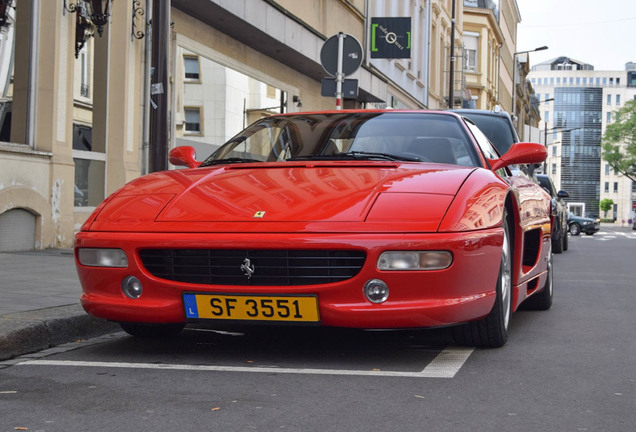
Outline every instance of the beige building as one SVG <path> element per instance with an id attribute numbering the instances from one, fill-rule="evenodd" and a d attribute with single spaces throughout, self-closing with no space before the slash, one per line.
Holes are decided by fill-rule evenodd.
<path id="1" fill-rule="evenodd" d="M 88 1 L 40 0 L 12 2 L 0 34 L 0 84 L 4 87 L 0 108 L 0 251 L 71 247 L 74 233 L 103 199 L 132 179 L 147 172 L 157 145 L 151 138 L 150 113 L 168 106 L 165 146 L 194 145 L 203 158 L 248 123 L 270 113 L 336 108 L 335 98 L 321 96 L 321 79 L 328 76 L 321 65 L 320 53 L 325 40 L 342 31 L 358 39 L 367 54 L 371 17 L 411 17 L 410 59 L 372 59 L 365 54 L 360 68 L 346 78 L 358 79 L 358 95 L 344 100 L 344 108 L 447 108 L 450 80 L 450 42 L 455 41 L 456 58 L 463 58 L 464 2 L 456 0 L 455 34 L 451 37 L 453 0 L 201 0 L 143 1 L 131 0 L 103 1 L 108 17 L 99 33 Z M 165 86 L 157 81 L 150 64 L 152 49 L 149 21 L 162 5 L 168 5 L 169 31 L 166 46 L 168 77 Z M 495 61 L 497 46 L 488 51 L 488 101 L 507 102 L 509 73 L 501 71 L 508 55 L 500 51 L 500 62 Z M 463 67 L 456 64 L 455 97 L 465 94 Z M 498 33 L 488 36 L 488 43 L 507 40 L 514 18 Z M 497 99 L 489 95 L 495 91 L 497 69 L 501 74 Z M 156 107 L 160 96 L 166 105 Z"/>

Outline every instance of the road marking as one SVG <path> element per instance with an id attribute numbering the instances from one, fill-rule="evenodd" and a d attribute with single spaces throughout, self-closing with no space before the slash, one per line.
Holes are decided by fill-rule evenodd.
<path id="1" fill-rule="evenodd" d="M 453 378 L 468 359 L 474 350 L 473 348 L 464 348 L 454 347 L 444 349 L 421 372 L 408 372 L 375 370 L 371 371 L 365 370 L 351 370 L 296 368 L 258 367 L 220 366 L 136 363 L 112 362 L 96 362 L 61 360 L 28 360 L 15 365 L 46 366 L 96 367 L 165 370 L 224 372 L 265 373 L 319 375 L 354 376 L 395 377 L 428 378 Z"/>

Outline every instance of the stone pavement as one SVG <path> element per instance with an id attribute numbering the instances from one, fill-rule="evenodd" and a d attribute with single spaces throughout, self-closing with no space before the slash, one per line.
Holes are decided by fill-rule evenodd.
<path id="1" fill-rule="evenodd" d="M 116 324 L 91 317 L 85 313 L 79 302 L 81 290 L 71 249 L 57 249 L 52 250 L 25 252 L 0 252 L 0 361 L 23 354 L 37 351 L 64 343 L 92 337 L 119 329 Z"/>

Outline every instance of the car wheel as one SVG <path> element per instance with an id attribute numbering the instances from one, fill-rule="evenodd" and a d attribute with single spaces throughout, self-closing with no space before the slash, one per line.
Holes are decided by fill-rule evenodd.
<path id="1" fill-rule="evenodd" d="M 594 232 L 585 232 L 585 234 L 589 236 L 594 235 Z"/>
<path id="2" fill-rule="evenodd" d="M 581 227 L 576 223 L 574 223 L 569 226 L 569 231 L 571 235 L 576 236 L 580 235 L 581 231 Z"/>
<path id="3" fill-rule="evenodd" d="M 567 251 L 569 246 L 568 243 L 568 232 L 564 230 L 563 233 L 563 250 L 566 251 Z"/>
<path id="4" fill-rule="evenodd" d="M 141 338 L 160 338 L 173 337 L 179 334 L 186 324 L 181 323 L 169 324 L 151 324 L 139 323 L 119 322 L 121 328 L 127 333 L 133 336 Z"/>
<path id="5" fill-rule="evenodd" d="M 553 260 L 552 251 L 549 252 L 547 267 L 547 278 L 544 286 L 541 291 L 536 293 L 526 300 L 522 305 L 523 309 L 532 310 L 547 310 L 551 307 L 553 299 Z"/>
<path id="6" fill-rule="evenodd" d="M 557 239 L 552 241 L 552 249 L 554 253 L 562 253 L 564 249 L 563 241 L 563 234 L 561 234 Z"/>
<path id="7" fill-rule="evenodd" d="M 504 234 L 499 273 L 497 278 L 495 302 L 491 311 L 485 318 L 458 326 L 452 329 L 454 339 L 459 344 L 487 348 L 494 348 L 503 346 L 507 342 L 509 324 L 512 311 L 512 246 L 507 215 L 504 211 Z"/>

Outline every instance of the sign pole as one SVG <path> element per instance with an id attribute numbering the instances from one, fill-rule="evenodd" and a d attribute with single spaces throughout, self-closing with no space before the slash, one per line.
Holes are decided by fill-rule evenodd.
<path id="1" fill-rule="evenodd" d="M 342 71 L 343 69 L 343 59 L 344 43 L 344 39 L 346 36 L 342 31 L 338 35 L 338 51 L 337 62 L 336 85 L 336 109 L 341 111 L 342 107 L 342 87 L 343 79 L 344 75 Z"/>

